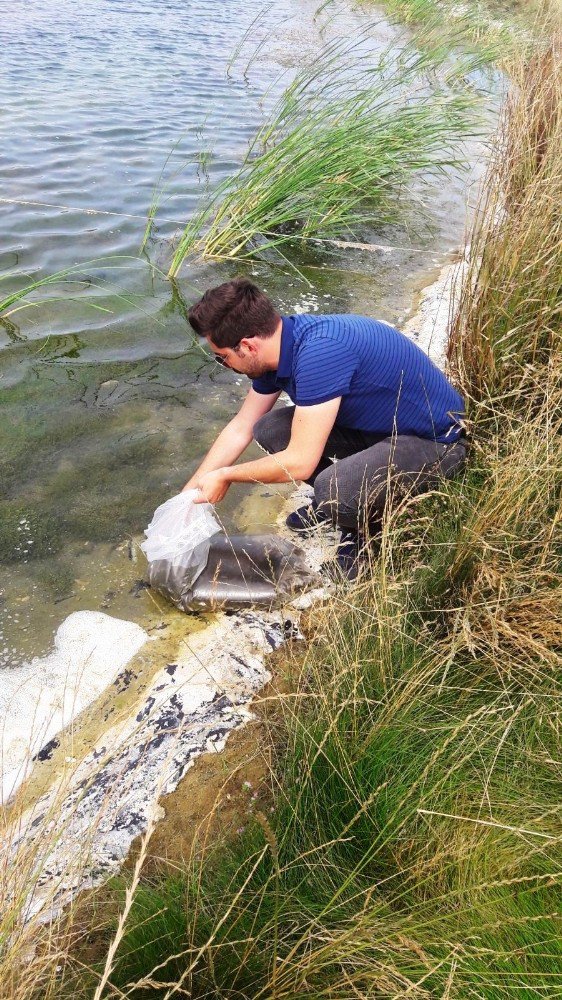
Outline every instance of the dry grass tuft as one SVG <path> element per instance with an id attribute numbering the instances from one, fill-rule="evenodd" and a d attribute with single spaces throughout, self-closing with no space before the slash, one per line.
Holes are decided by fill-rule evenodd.
<path id="1" fill-rule="evenodd" d="M 478 222 L 473 235 L 469 278 L 465 284 L 451 335 L 450 356 L 467 396 L 478 405 L 478 420 L 517 408 L 524 419 L 530 403 L 546 406 L 545 389 L 557 401 L 562 359 L 562 212 L 562 38 L 558 33 L 548 46 L 514 70 L 514 82 L 490 170 Z"/>

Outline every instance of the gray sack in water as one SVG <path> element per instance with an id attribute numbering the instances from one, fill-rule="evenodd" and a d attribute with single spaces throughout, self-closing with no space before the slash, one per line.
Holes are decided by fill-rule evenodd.
<path id="1" fill-rule="evenodd" d="M 183 569 L 177 569 L 167 560 L 154 560 L 149 564 L 147 578 L 149 585 L 167 598 L 177 607 L 184 611 L 223 608 L 239 608 L 255 605 L 271 607 L 279 598 L 287 598 L 299 591 L 318 582 L 316 576 L 306 565 L 303 551 L 291 542 L 272 534 L 249 536 L 241 535 L 229 536 L 217 532 L 210 540 L 207 563 L 193 583 Z"/>

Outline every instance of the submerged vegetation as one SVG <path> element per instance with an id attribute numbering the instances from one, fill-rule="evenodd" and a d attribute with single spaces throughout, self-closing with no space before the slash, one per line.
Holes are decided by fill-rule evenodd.
<path id="1" fill-rule="evenodd" d="M 478 57 L 468 57 L 452 66 L 448 61 L 448 46 L 434 44 L 423 55 L 408 45 L 398 55 L 393 49 L 374 59 L 367 29 L 359 39 L 330 42 L 312 64 L 296 76 L 271 113 L 270 119 L 257 135 L 237 173 L 222 182 L 187 225 L 175 251 L 169 274 L 175 276 L 187 256 L 246 258 L 296 239 L 342 235 L 363 224 L 386 221 L 398 215 L 397 197 L 412 174 L 423 171 L 426 177 L 450 164 L 463 138 L 478 132 L 481 108 L 475 93 L 465 86 L 465 75 L 479 63 Z"/>
<path id="2" fill-rule="evenodd" d="M 73 298 L 69 287 L 81 294 L 85 290 L 101 289 L 105 291 L 110 290 L 117 300 L 127 303 L 131 300 L 110 286 L 102 277 L 91 278 L 93 272 L 119 269 L 128 266 L 131 262 L 144 263 L 141 259 L 128 254 L 91 260 L 33 280 L 29 274 L 12 270 L 0 273 L 0 323 L 13 325 L 12 317 L 21 310 L 35 308 L 42 304 L 43 299 L 36 298 L 36 294 L 50 289 L 62 289 L 64 294 L 59 297 L 50 297 L 49 302 L 58 301 L 67 302 Z M 86 303 L 91 309 L 110 314 L 111 310 L 89 299 Z M 2 296 L 2 281 L 18 286 Z"/>

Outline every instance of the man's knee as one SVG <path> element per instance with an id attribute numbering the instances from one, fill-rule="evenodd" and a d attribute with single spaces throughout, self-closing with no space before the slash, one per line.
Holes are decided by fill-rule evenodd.
<path id="1" fill-rule="evenodd" d="M 258 419 L 253 428 L 253 437 L 257 444 L 268 453 L 273 454 L 285 449 L 289 443 L 291 431 L 293 408 L 287 408 L 270 411 Z"/>
<path id="2" fill-rule="evenodd" d="M 273 435 L 271 424 L 271 413 L 268 413 L 258 419 L 253 428 L 253 436 L 256 443 L 266 451 L 271 453 L 274 450 L 271 446 Z"/>
<path id="3" fill-rule="evenodd" d="M 425 491 L 436 485 L 441 477 L 451 478 L 461 471 L 465 458 L 465 445 L 463 441 L 447 447 L 412 438 L 385 439 L 366 451 L 336 463 L 319 474 L 314 481 L 315 500 L 334 523 L 344 528 L 352 528 L 353 524 L 376 523 L 380 521 L 388 504 L 395 507 L 407 496 Z"/>
<path id="4" fill-rule="evenodd" d="M 334 519 L 333 514 L 337 505 L 337 485 L 334 473 L 334 465 L 317 475 L 314 481 L 314 498 L 316 503 L 322 508 L 325 513 Z"/>
<path id="5" fill-rule="evenodd" d="M 333 524 L 342 528 L 355 530 L 361 517 L 361 492 L 360 485 L 349 477 L 343 467 L 345 462 L 334 464 L 317 475 L 314 481 L 314 495 L 315 501 Z M 378 508 L 376 501 L 376 491 L 373 489 L 372 508 Z M 378 509 L 373 509 L 374 517 L 378 515 Z"/>

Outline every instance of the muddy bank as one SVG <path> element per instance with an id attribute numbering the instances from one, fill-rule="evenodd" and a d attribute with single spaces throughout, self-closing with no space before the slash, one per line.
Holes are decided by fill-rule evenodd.
<path id="1" fill-rule="evenodd" d="M 434 362 L 437 366 L 444 370 L 446 366 L 446 357 L 451 319 L 457 302 L 457 297 L 468 268 L 469 246 L 463 252 L 459 251 L 450 255 L 450 262 L 438 269 L 420 289 L 414 298 L 413 313 L 406 321 L 402 328 Z"/>
<path id="2" fill-rule="evenodd" d="M 132 840 L 145 830 L 160 795 L 172 791 L 196 757 L 204 752 L 221 750 L 229 732 L 247 720 L 250 697 L 270 678 L 264 663 L 264 652 L 277 647 L 284 639 L 284 623 L 272 616 L 266 621 L 249 612 L 217 623 L 178 647 L 174 661 L 164 664 L 131 714 L 99 735 L 84 759 L 67 762 L 71 765 L 23 815 L 12 832 L 11 849 L 20 849 L 24 840 L 36 848 L 40 872 L 29 907 L 30 915 L 45 908 L 55 912 L 85 885 L 96 884 L 118 869 L 127 854 Z M 135 670 L 134 659 L 127 669 Z"/>
<path id="3" fill-rule="evenodd" d="M 150 644 L 152 676 L 144 648 L 129 660 L 125 669 L 117 676 L 105 701 L 105 710 L 75 739 L 73 733 L 59 734 L 44 751 L 14 810 L 15 818 L 6 847 L 9 852 L 32 850 L 37 880 L 27 906 L 29 917 L 40 912 L 46 917 L 57 912 L 83 888 L 98 884 L 120 868 L 133 840 L 163 813 L 157 803 L 161 795 L 171 793 L 200 754 L 221 752 L 230 733 L 252 718 L 249 706 L 252 698 L 271 678 L 266 662 L 267 654 L 298 634 L 299 608 L 319 594 L 314 592 L 272 612 L 245 611 L 221 614 L 199 632 L 188 634 L 189 617 L 184 616 L 184 635 L 169 637 L 166 624 Z M 137 682 L 136 698 L 116 720 L 113 695 Z M 311 547 L 310 558 L 322 558 L 319 547 Z"/>

